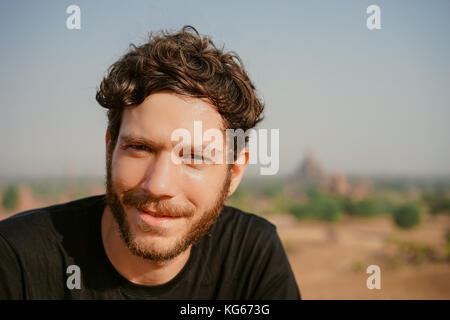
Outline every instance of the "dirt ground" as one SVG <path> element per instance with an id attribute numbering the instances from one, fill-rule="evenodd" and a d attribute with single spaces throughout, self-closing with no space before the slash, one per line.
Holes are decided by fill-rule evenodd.
<path id="1" fill-rule="evenodd" d="M 398 230 L 389 216 L 367 219 L 346 218 L 338 223 L 327 223 L 315 221 L 298 221 L 290 215 L 282 214 L 265 215 L 265 217 L 276 225 L 304 299 L 450 299 L 450 262 L 443 259 L 446 232 L 450 229 L 450 215 L 428 216 L 419 227 L 412 230 Z M 392 243 L 392 239 L 423 245 L 433 249 L 434 254 L 438 256 L 434 259 L 424 258 L 421 263 L 412 263 L 398 254 L 398 247 Z M 49 203 L 36 201 L 31 195 L 30 190 L 21 190 L 21 200 L 17 212 L 49 205 Z M 366 273 L 366 268 L 370 265 L 378 265 L 381 270 L 381 289 L 368 289 L 366 285 L 367 278 L 371 275 Z M 8 215 L 0 209 L 0 220 Z M 61 203 L 70 200 L 65 198 L 55 202 Z"/>
<path id="2" fill-rule="evenodd" d="M 298 222 L 291 216 L 281 214 L 264 216 L 276 225 L 298 283 L 303 299 L 450 299 L 450 262 L 444 258 L 445 233 L 450 229 L 450 216 L 446 215 L 430 217 L 426 217 L 420 226 L 411 230 L 399 230 L 389 216 L 367 219 L 348 218 L 336 224 L 313 221 Z M 393 243 L 393 239 L 417 246 L 427 247 L 431 253 L 421 260 L 412 260 L 399 253 L 399 247 Z M 381 289 L 368 289 L 366 284 L 367 278 L 372 275 L 365 272 L 368 265 L 379 265 L 381 272 Z"/>

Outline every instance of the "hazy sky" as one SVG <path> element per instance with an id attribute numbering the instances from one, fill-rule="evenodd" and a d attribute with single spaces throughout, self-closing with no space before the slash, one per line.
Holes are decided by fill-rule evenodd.
<path id="1" fill-rule="evenodd" d="M 165 28 L 174 29 L 190 24 L 240 55 L 266 104 L 266 118 L 260 127 L 280 129 L 280 175 L 294 169 L 307 150 L 312 150 L 328 171 L 359 174 L 434 175 L 450 175 L 450 43 L 448 34 L 450 30 L 450 1 L 362 1 L 147 1 L 2 1 L 0 5 L 0 88 L 1 96 L 0 119 L 0 176 L 28 175 L 89 174 L 102 175 L 104 171 L 106 115 L 104 110 L 95 102 L 95 92 L 106 69 L 126 51 L 130 43 L 143 43 L 149 31 Z M 67 8 L 71 3 L 81 7 L 81 30 L 66 29 Z M 366 7 L 376 3 L 381 9 L 381 30 L 368 30 Z"/>

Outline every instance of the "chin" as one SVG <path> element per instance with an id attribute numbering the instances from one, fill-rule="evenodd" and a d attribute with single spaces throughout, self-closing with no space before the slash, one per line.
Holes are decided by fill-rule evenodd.
<path id="1" fill-rule="evenodd" d="M 186 250 L 181 249 L 177 241 L 178 239 L 174 239 L 166 237 L 150 236 L 140 234 L 142 235 L 135 236 L 133 235 L 131 240 L 133 244 L 130 249 L 134 254 L 142 258 L 151 260 L 156 261 L 165 261 L 170 260 L 174 258 Z"/>

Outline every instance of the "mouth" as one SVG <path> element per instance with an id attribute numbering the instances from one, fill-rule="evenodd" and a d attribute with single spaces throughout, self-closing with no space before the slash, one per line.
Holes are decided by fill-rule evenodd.
<path id="1" fill-rule="evenodd" d="M 149 215 L 155 218 L 160 219 L 174 219 L 181 218 L 178 216 L 168 216 L 158 212 L 154 211 L 144 210 L 137 208 L 141 214 L 144 214 Z"/>

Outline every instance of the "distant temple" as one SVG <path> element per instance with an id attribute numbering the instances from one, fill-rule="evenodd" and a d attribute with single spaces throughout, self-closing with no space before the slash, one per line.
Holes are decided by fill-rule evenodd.
<path id="1" fill-rule="evenodd" d="M 354 198 L 364 198 L 370 195 L 373 190 L 373 186 L 369 179 L 361 178 L 351 182 L 343 173 L 333 173 L 327 174 L 318 160 L 311 151 L 307 151 L 303 160 L 298 168 L 294 173 L 292 177 L 292 181 L 295 185 L 306 186 L 313 185 L 317 186 L 322 190 L 329 193 L 340 196 L 348 196 Z"/>
<path id="2" fill-rule="evenodd" d="M 326 177 L 325 171 L 323 170 L 321 165 L 316 158 L 312 152 L 308 151 L 298 170 L 295 173 L 293 178 L 297 182 L 303 184 L 315 183 L 319 183 L 323 181 Z"/>

